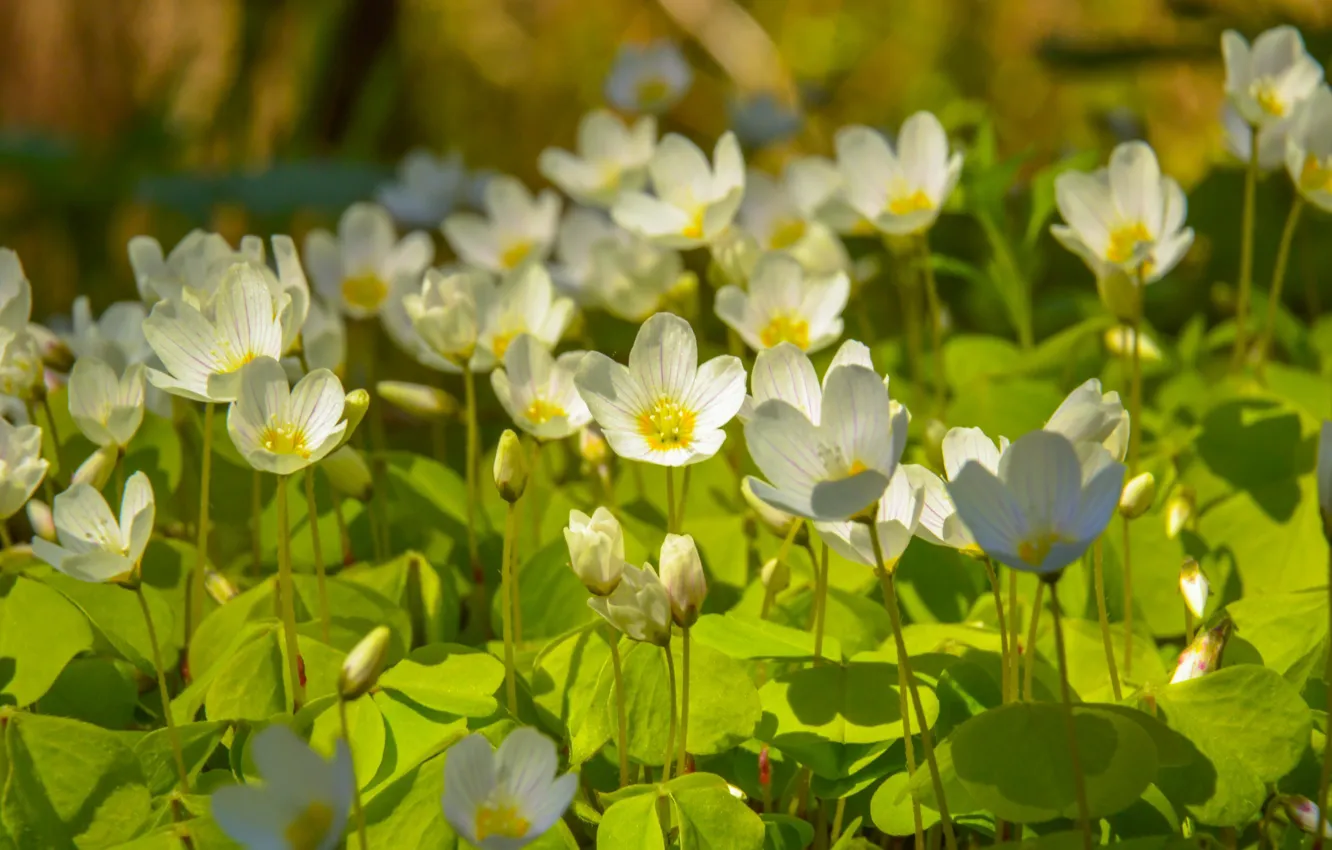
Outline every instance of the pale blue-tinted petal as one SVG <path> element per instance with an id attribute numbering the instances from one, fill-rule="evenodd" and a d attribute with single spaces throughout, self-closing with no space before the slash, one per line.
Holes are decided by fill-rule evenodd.
<path id="1" fill-rule="evenodd" d="M 267 793 L 268 789 L 241 785 L 231 785 L 217 789 L 210 798 L 211 811 L 214 819 L 227 835 L 247 850 L 290 850 L 283 833 L 289 824 L 289 812 Z"/>
<path id="2" fill-rule="evenodd" d="M 1072 443 L 1061 434 L 1043 430 L 1030 432 L 1014 442 L 1000 460 L 999 476 L 1033 528 L 1054 531 L 1068 528 L 1077 512 L 1082 480 L 1082 467 Z"/>
<path id="3" fill-rule="evenodd" d="M 1031 569 L 1015 555 L 1030 526 L 1022 511 L 1021 506 L 996 475 L 974 461 L 965 465 L 948 484 L 948 492 L 955 506 L 957 514 L 982 550 L 990 556 L 1019 569 Z"/>

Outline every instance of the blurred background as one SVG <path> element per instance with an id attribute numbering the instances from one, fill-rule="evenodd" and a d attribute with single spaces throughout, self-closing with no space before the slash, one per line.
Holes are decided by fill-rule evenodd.
<path id="1" fill-rule="evenodd" d="M 689 93 L 662 120 L 662 129 L 681 131 L 706 146 L 734 122 L 765 120 L 765 111 L 742 107 L 759 95 L 769 121 L 797 111 L 790 133 L 746 152 L 750 163 L 776 171 L 790 155 L 831 152 L 832 133 L 844 123 L 864 123 L 891 131 L 916 109 L 931 109 L 968 145 L 982 126 L 990 153 L 969 159 L 968 169 L 1004 167 L 1000 207 L 1019 206 L 1008 226 L 1020 233 L 1027 217 L 1023 198 L 1030 176 L 1075 151 L 1096 151 L 1080 167 L 1095 165 L 1118 140 L 1145 137 L 1191 195 L 1190 220 L 1201 236 L 1172 288 L 1148 314 L 1158 325 L 1178 324 L 1202 309 L 1224 315 L 1238 241 L 1241 179 L 1222 142 L 1221 31 L 1234 26 L 1248 36 L 1284 21 L 1300 26 L 1316 59 L 1332 60 L 1330 0 L 549 0 L 8 0 L 0 5 L 0 47 L 7 69 L 0 81 L 0 244 L 16 248 L 36 289 L 35 319 L 66 311 L 76 293 L 90 293 L 95 309 L 135 293 L 124 245 L 136 233 L 154 234 L 168 248 L 192 226 L 218 230 L 234 242 L 244 233 L 291 233 L 299 242 L 309 227 L 333 225 L 347 203 L 370 197 L 412 147 L 460 153 L 469 168 L 510 172 L 537 186 L 536 155 L 549 144 L 570 148 L 580 115 L 604 104 L 603 84 L 621 45 L 666 38 L 679 45 L 695 72 Z M 1028 266 L 1037 295 L 1039 336 L 1095 304 L 1094 288 L 1081 264 L 1040 237 L 1044 261 Z M 1288 290 L 1296 313 L 1319 310 L 1318 245 L 1325 220 L 1313 214 L 1302 227 Z M 1278 173 L 1261 187 L 1257 280 L 1263 288 L 1290 196 L 1287 179 Z M 937 243 L 953 255 L 981 264 L 993 246 L 968 216 L 947 216 Z M 986 325 L 985 295 L 977 305 L 958 320 Z M 956 302 L 969 282 L 946 278 L 945 295 Z"/>

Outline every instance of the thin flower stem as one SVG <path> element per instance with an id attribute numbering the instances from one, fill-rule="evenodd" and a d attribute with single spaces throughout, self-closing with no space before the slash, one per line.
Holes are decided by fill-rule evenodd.
<path id="1" fill-rule="evenodd" d="M 1081 768 L 1076 728 L 1072 705 L 1071 691 L 1068 682 L 1067 662 L 1062 627 L 1060 605 L 1055 587 L 1052 582 L 1050 595 L 1058 663 L 1060 671 L 1061 693 L 1068 737 L 1075 795 L 1079 813 L 1079 820 L 1085 850 L 1091 850 L 1093 843 L 1091 824 L 1084 779 Z"/>
<path id="2" fill-rule="evenodd" d="M 839 839 L 841 835 L 845 811 L 846 801 L 846 797 L 840 797 L 837 801 L 834 814 L 830 837 L 830 843 L 835 845 Z"/>
<path id="3" fill-rule="evenodd" d="M 353 779 L 352 783 L 354 812 L 356 816 L 357 828 L 361 850 L 365 850 L 369 847 L 367 837 L 366 822 L 360 789 L 360 782 L 355 776 L 355 759 L 354 750 L 350 736 L 346 705 L 347 701 L 339 697 L 338 702 L 342 736 L 348 748 L 349 763 L 352 768 Z"/>
<path id="4" fill-rule="evenodd" d="M 1133 642 L 1133 612 L 1130 520 L 1126 517 L 1122 517 L 1122 537 L 1123 595 L 1124 614 L 1123 619 L 1124 637 L 1123 641 L 1124 653 L 1124 680 L 1130 679 L 1132 674 Z"/>
<path id="5" fill-rule="evenodd" d="M 676 675 L 673 652 L 668 642 L 663 648 L 667 665 L 669 701 L 669 713 L 668 738 L 663 767 L 662 784 L 670 780 L 672 764 L 675 753 L 677 702 Z"/>
<path id="6" fill-rule="evenodd" d="M 255 469 L 252 474 L 251 505 L 251 516 L 252 570 L 255 577 L 260 576 L 262 569 L 262 474 L 259 470 Z"/>
<path id="7" fill-rule="evenodd" d="M 468 536 L 470 562 L 474 573 L 479 570 L 479 555 L 475 517 L 478 497 L 477 484 L 477 467 L 479 448 L 475 379 L 469 365 L 464 364 L 463 369 L 467 429 L 466 438 L 466 466 L 465 470 Z"/>
<path id="8" fill-rule="evenodd" d="M 1303 207 L 1302 197 L 1297 193 L 1293 202 L 1283 230 L 1274 268 L 1272 284 L 1270 288 L 1264 328 L 1258 344 L 1257 372 L 1261 376 L 1265 367 L 1268 349 L 1274 334 L 1276 316 L 1280 306 L 1282 294 L 1291 247 Z"/>
<path id="9" fill-rule="evenodd" d="M 906 689 L 910 695 L 919 727 L 921 740 L 930 774 L 938 810 L 943 827 L 948 850 L 957 850 L 957 843 L 949 813 L 941 776 L 935 755 L 932 736 L 910 665 L 910 661 L 903 634 L 901 619 L 894 584 L 894 576 L 886 567 L 876 521 L 868 523 L 877 565 L 877 572 L 884 600 L 884 605 L 889 615 L 895 639 L 899 676 L 905 678 Z M 910 751 L 910 741 L 905 739 Z M 903 712 L 904 721 L 907 715 Z"/>
<path id="10" fill-rule="evenodd" d="M 209 518 L 213 435 L 214 429 L 215 403 L 205 403 L 201 464 L 199 512 L 196 547 L 196 565 L 192 575 L 186 624 L 187 643 L 204 616 L 205 573 L 209 536 Z"/>
<path id="11" fill-rule="evenodd" d="M 1257 177 L 1259 173 L 1259 159 L 1258 128 L 1251 125 L 1251 154 L 1246 172 L 1242 214 L 1242 225 L 1240 263 L 1238 283 L 1239 288 L 1236 315 L 1236 335 L 1232 366 L 1237 369 L 1241 366 L 1248 354 L 1248 318 L 1251 296 Z"/>
<path id="12" fill-rule="evenodd" d="M 1017 571 L 1009 569 L 1008 573 L 1009 583 L 1008 592 L 1009 600 L 1009 620 L 1011 631 L 1009 643 L 1011 651 L 1008 660 L 1009 676 L 1010 684 L 1014 692 L 1012 697 L 1015 701 L 1019 698 L 1018 687 L 1019 673 L 1020 619 L 1018 613 L 1018 592 Z"/>
<path id="13" fill-rule="evenodd" d="M 620 638 L 619 633 L 608 624 L 606 626 L 610 648 L 615 690 L 617 721 L 617 746 L 619 766 L 619 776 L 620 788 L 629 785 L 629 773 L 627 743 L 627 722 L 620 652 L 618 645 Z"/>
<path id="14" fill-rule="evenodd" d="M 982 561 L 990 583 L 996 609 L 997 625 L 1001 640 L 1001 684 L 1002 702 L 1006 703 L 1015 699 L 1014 689 L 1015 683 L 1011 680 L 1009 667 L 1010 657 L 1010 644 L 1002 595 L 999 580 L 991 559 L 987 556 L 983 556 Z"/>
<path id="15" fill-rule="evenodd" d="M 814 632 L 814 660 L 817 665 L 822 659 L 823 644 L 825 632 L 829 569 L 829 548 L 826 542 L 822 542 L 821 556 L 816 579 L 815 613 Z M 810 555 L 813 562 L 813 552 L 811 547 Z"/>
<path id="16" fill-rule="evenodd" d="M 123 502 L 125 486 L 125 476 L 124 463 L 125 451 L 123 447 L 120 447 L 117 452 L 114 468 L 116 487 L 115 494 L 115 504 L 119 505 Z"/>
<path id="17" fill-rule="evenodd" d="M 676 515 L 677 528 L 682 530 L 691 478 L 692 466 L 685 466 L 683 470 L 680 496 L 677 504 Z"/>
<path id="18" fill-rule="evenodd" d="M 912 728 L 908 692 L 909 684 L 905 667 L 901 663 L 897 664 L 898 678 L 899 714 L 902 720 L 903 728 L 902 734 L 903 738 L 906 768 L 908 776 L 915 775 L 917 764 L 914 743 L 912 739 Z M 916 842 L 916 847 L 924 847 L 924 829 L 919 794 L 913 787 L 911 792 L 912 810 Z"/>
<path id="19" fill-rule="evenodd" d="M 284 638 L 293 692 L 294 708 L 299 709 L 304 703 L 304 687 L 300 679 L 299 647 L 297 638 L 294 589 L 289 538 L 290 520 L 286 475 L 279 475 L 277 480 L 278 535 L 279 545 L 279 589 L 281 600 L 281 616 L 283 623 Z"/>
<path id="20" fill-rule="evenodd" d="M 189 775 L 178 731 L 172 715 L 170 696 L 166 680 L 157 634 L 148 603 L 142 589 L 142 585 L 138 584 L 134 590 L 143 614 L 153 657 L 168 738 L 172 749 L 182 791 L 186 794 L 190 793 Z"/>
<path id="21" fill-rule="evenodd" d="M 349 530 L 344 512 L 344 500 L 335 494 L 334 503 L 334 511 L 338 526 L 344 566 L 354 562 L 354 557 Z"/>
<path id="22" fill-rule="evenodd" d="M 691 669 L 690 648 L 691 643 L 690 626 L 682 626 L 682 697 L 680 707 L 680 743 L 678 748 L 677 775 L 685 775 L 687 760 L 687 740 L 689 717 L 690 674 Z"/>
<path id="23" fill-rule="evenodd" d="M 1326 735 L 1325 740 L 1322 765 L 1317 796 L 1315 800 L 1319 810 L 1314 846 L 1317 850 L 1321 850 L 1327 822 L 1329 784 L 1332 779 L 1332 735 Z M 1332 553 L 1329 553 L 1328 569 L 1329 573 L 1329 627 L 1332 631 Z M 1332 683 L 1332 650 L 1327 655 L 1324 681 Z M 1332 687 L 1326 687 L 1326 695 L 1328 716 L 1332 717 Z"/>
<path id="24" fill-rule="evenodd" d="M 677 533 L 677 526 L 675 513 L 676 499 L 675 494 L 674 471 L 674 467 L 667 466 L 665 469 L 667 494 L 667 529 L 668 533 Z"/>
<path id="25" fill-rule="evenodd" d="M 1122 692 L 1110 633 L 1104 584 L 1103 567 L 1103 546 L 1102 539 L 1098 537 L 1093 546 L 1092 552 L 1093 570 L 1099 624 L 1101 629 L 1107 666 L 1109 670 L 1114 697 L 1117 703 L 1122 700 Z"/>
<path id="26" fill-rule="evenodd" d="M 507 703 L 510 714 L 517 716 L 517 697 L 514 652 L 514 618 L 513 571 L 512 558 L 514 542 L 517 532 L 517 515 L 515 503 L 508 503 L 502 553 L 501 576 L 503 635 L 505 663 L 505 674 Z"/>
<path id="27" fill-rule="evenodd" d="M 325 564 L 322 552 L 322 542 L 320 538 L 317 504 L 315 494 L 315 466 L 306 468 L 304 486 L 311 540 L 316 570 L 321 622 L 321 637 L 326 644 L 330 642 L 331 619 L 328 596 Z"/>
<path id="28" fill-rule="evenodd" d="M 1026 660 L 1023 685 L 1023 698 L 1029 702 L 1034 700 L 1033 686 L 1035 661 L 1035 644 L 1038 632 L 1039 620 L 1043 605 L 1044 582 L 1038 583 L 1033 599 L 1027 643 L 1025 648 Z"/>
<path id="29" fill-rule="evenodd" d="M 60 442 L 59 433 L 55 418 L 51 408 L 48 394 L 43 394 L 41 400 L 48 426 L 52 442 L 53 452 L 53 457 L 58 459 Z"/>
<path id="30" fill-rule="evenodd" d="M 946 365 L 944 360 L 942 332 L 942 308 L 938 294 L 935 273 L 932 265 L 928 231 L 923 231 L 918 238 L 920 256 L 921 274 L 925 284 L 925 288 L 930 315 L 931 345 L 935 371 L 935 408 L 939 415 L 943 415 L 946 399 Z"/>

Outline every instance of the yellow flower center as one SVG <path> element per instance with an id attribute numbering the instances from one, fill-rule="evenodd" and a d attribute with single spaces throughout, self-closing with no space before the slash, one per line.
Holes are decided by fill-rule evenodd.
<path id="1" fill-rule="evenodd" d="M 532 252 L 534 245 L 531 240 L 521 240 L 510 245 L 501 252 L 500 261 L 504 269 L 513 269 L 522 263 Z"/>
<path id="2" fill-rule="evenodd" d="M 515 805 L 499 805 L 494 807 L 483 805 L 477 810 L 475 831 L 477 840 L 482 841 L 491 836 L 497 836 L 511 838 L 524 838 L 530 829 L 530 822 L 520 815 Z"/>
<path id="3" fill-rule="evenodd" d="M 1317 156 L 1313 154 L 1307 154 L 1300 175 L 1300 187 L 1307 191 L 1332 191 L 1332 158 L 1326 163 L 1320 162 Z"/>
<path id="4" fill-rule="evenodd" d="M 1063 541 L 1064 537 L 1054 532 L 1044 532 L 1030 539 L 1022 541 L 1019 546 L 1017 554 L 1023 561 L 1037 568 L 1045 559 L 1053 545 Z"/>
<path id="5" fill-rule="evenodd" d="M 807 223 L 802 219 L 797 218 L 778 222 L 773 228 L 770 237 L 770 246 L 772 250 L 783 250 L 791 247 L 803 238 L 807 230 Z"/>
<path id="6" fill-rule="evenodd" d="M 293 423 L 278 423 L 275 418 L 260 434 L 260 443 L 268 451 L 274 454 L 285 455 L 295 455 L 307 460 L 311 455 L 307 436 L 301 427 Z"/>
<path id="7" fill-rule="evenodd" d="M 1113 263 L 1123 263 L 1132 259 L 1140 244 L 1144 242 L 1152 242 L 1152 237 L 1145 224 L 1140 221 L 1122 225 L 1112 230 L 1109 236 L 1109 243 L 1106 250 L 1106 259 Z"/>
<path id="8" fill-rule="evenodd" d="M 234 352 L 227 346 L 223 355 L 219 356 L 218 361 L 219 373 L 233 373 L 257 358 L 257 353 L 252 351 Z"/>
<path id="9" fill-rule="evenodd" d="M 525 332 L 525 329 L 517 329 L 497 334 L 492 338 L 491 349 L 496 359 L 502 360 L 509 346 L 516 337 Z"/>
<path id="10" fill-rule="evenodd" d="M 649 108 L 658 104 L 670 94 L 671 87 L 669 81 L 662 77 L 656 76 L 651 76 L 638 81 L 635 90 L 636 97 L 640 107 Z"/>
<path id="11" fill-rule="evenodd" d="M 295 819 L 290 822 L 284 832 L 287 845 L 294 850 L 316 850 L 327 836 L 333 821 L 334 813 L 331 807 L 323 803 L 313 801 Z"/>
<path id="12" fill-rule="evenodd" d="M 805 319 L 794 313 L 781 313 L 772 316 L 767 324 L 760 333 L 760 339 L 765 347 L 771 348 L 783 342 L 791 343 L 803 350 L 807 349 L 810 341 L 808 323 Z"/>
<path id="13" fill-rule="evenodd" d="M 670 398 L 662 396 L 648 411 L 641 414 L 638 421 L 639 431 L 654 451 L 666 451 L 677 448 L 688 448 L 692 441 L 695 424 L 695 414 Z"/>
<path id="14" fill-rule="evenodd" d="M 377 310 L 386 298 L 388 294 L 388 286 L 375 272 L 368 272 L 344 279 L 341 289 L 343 299 L 348 305 L 365 310 Z"/>
<path id="15" fill-rule="evenodd" d="M 565 410 L 560 406 L 539 397 L 531 402 L 524 413 L 525 418 L 535 424 L 540 425 L 558 417 L 563 417 L 567 415 Z"/>
<path id="16" fill-rule="evenodd" d="M 682 235 L 690 238 L 699 239 L 703 238 L 704 232 L 703 226 L 704 215 L 706 208 L 702 206 L 694 212 L 691 220 L 681 231 Z"/>
<path id="17" fill-rule="evenodd" d="M 1273 82 L 1267 79 L 1254 80 L 1250 87 L 1250 94 L 1262 110 L 1269 115 L 1278 118 L 1284 117 L 1287 112 L 1287 106 Z"/>
<path id="18" fill-rule="evenodd" d="M 934 209 L 934 204 L 926 193 L 919 188 L 913 192 L 908 192 L 904 189 L 889 200 L 888 211 L 895 215 L 904 215 L 920 211 L 928 211 Z"/>

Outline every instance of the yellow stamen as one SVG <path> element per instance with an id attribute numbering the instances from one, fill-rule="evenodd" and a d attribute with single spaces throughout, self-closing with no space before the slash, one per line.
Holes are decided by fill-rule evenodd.
<path id="1" fill-rule="evenodd" d="M 1143 222 L 1138 221 L 1122 225 L 1112 230 L 1109 237 L 1109 243 L 1106 250 L 1106 259 L 1113 263 L 1123 263 L 1132 259 L 1141 243 L 1153 241 L 1152 236 Z"/>
<path id="2" fill-rule="evenodd" d="M 535 424 L 540 425 L 558 417 L 563 417 L 567 415 L 566 411 L 559 405 L 538 397 L 531 402 L 524 413 L 525 418 Z"/>
<path id="3" fill-rule="evenodd" d="M 783 342 L 791 343 L 803 350 L 809 349 L 809 334 L 808 321 L 793 312 L 773 315 L 760 333 L 760 339 L 765 347 L 771 348 Z"/>
<path id="4" fill-rule="evenodd" d="M 1273 82 L 1267 79 L 1259 79 L 1252 82 L 1250 86 L 1250 94 L 1262 110 L 1269 115 L 1278 118 L 1284 117 L 1288 111 L 1287 106 Z"/>
<path id="5" fill-rule="evenodd" d="M 640 415 L 638 421 L 640 435 L 646 439 L 650 447 L 656 451 L 667 451 L 678 448 L 687 448 L 691 445 L 695 426 L 695 413 L 670 398 L 663 396 L 649 409 Z"/>
<path id="6" fill-rule="evenodd" d="M 294 850 L 315 850 L 323 843 L 332 825 L 334 813 L 331 807 L 323 803 L 313 801 L 283 831 L 288 846 Z"/>
<path id="7" fill-rule="evenodd" d="M 641 108 L 649 108 L 658 104 L 670 94 L 671 87 L 669 81 L 662 77 L 650 76 L 639 81 L 635 87 L 636 98 Z"/>
<path id="8" fill-rule="evenodd" d="M 505 269 L 513 269 L 522 263 L 532 252 L 534 245 L 530 240 L 523 240 L 510 245 L 503 250 L 500 257 L 500 262 Z"/>
<path id="9" fill-rule="evenodd" d="M 225 353 L 219 357 L 218 367 L 219 373 L 233 373 L 257 358 L 257 353 L 253 351 L 234 352 L 227 345 Z"/>
<path id="10" fill-rule="evenodd" d="M 705 208 L 700 207 L 694 214 L 690 222 L 685 226 L 681 232 L 683 236 L 696 239 L 701 239 L 704 234 L 703 223 Z"/>
<path id="11" fill-rule="evenodd" d="M 496 359 L 502 360 L 509 346 L 516 337 L 525 332 L 525 329 L 517 329 L 497 334 L 492 338 L 491 349 Z"/>
<path id="12" fill-rule="evenodd" d="M 281 455 L 295 455 L 307 460 L 311 455 L 307 436 L 301 427 L 293 423 L 279 423 L 275 416 L 260 434 L 260 443 L 269 452 Z"/>
<path id="13" fill-rule="evenodd" d="M 348 305 L 370 311 L 377 310 L 386 298 L 388 294 L 388 286 L 375 272 L 369 272 L 344 279 L 341 290 L 343 299 Z"/>
<path id="14" fill-rule="evenodd" d="M 1050 549 L 1056 544 L 1065 540 L 1062 536 L 1054 532 L 1044 532 L 1030 539 L 1022 541 L 1019 545 L 1017 554 L 1025 562 L 1035 567 L 1040 565 L 1049 553 Z"/>
<path id="15" fill-rule="evenodd" d="M 783 250 L 791 247 L 801 240 L 807 232 L 807 225 L 805 221 L 797 218 L 778 222 L 772 229 L 770 237 L 770 246 L 772 250 Z"/>
<path id="16" fill-rule="evenodd" d="M 1325 163 L 1320 161 L 1313 153 L 1307 154 L 1301 170 L 1300 179 L 1300 187 L 1307 191 L 1332 191 L 1332 157 Z"/>
<path id="17" fill-rule="evenodd" d="M 928 211 L 934 209 L 934 204 L 929 197 L 923 190 L 918 189 L 913 192 L 908 192 L 904 190 L 889 200 L 888 211 L 895 215 L 903 215 L 920 211 Z"/>
<path id="18" fill-rule="evenodd" d="M 475 831 L 477 840 L 482 841 L 491 836 L 497 836 L 511 838 L 524 838 L 530 829 L 530 822 L 520 815 L 515 805 L 501 805 L 493 807 L 483 805 L 477 810 Z"/>

